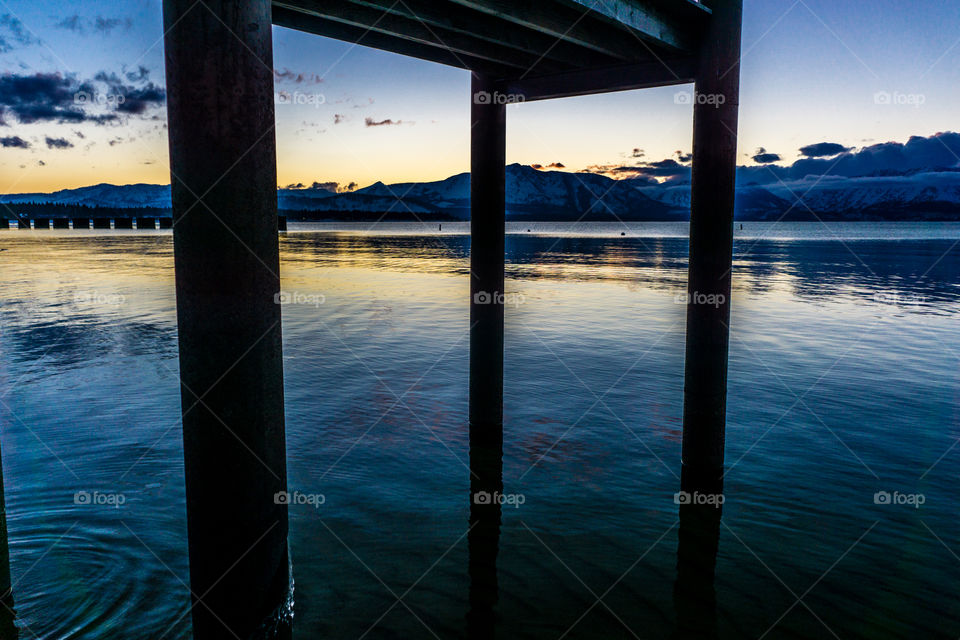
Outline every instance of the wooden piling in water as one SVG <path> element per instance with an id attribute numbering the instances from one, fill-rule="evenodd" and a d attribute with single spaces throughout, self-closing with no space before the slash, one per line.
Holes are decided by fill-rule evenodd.
<path id="1" fill-rule="evenodd" d="M 174 246 L 191 586 L 194 595 L 193 626 L 195 638 L 251 637 L 274 620 L 290 594 L 287 540 L 286 472 L 280 310 L 274 296 L 280 291 L 274 121 L 274 99 L 270 0 L 207 0 L 199 7 L 191 0 L 164 0 L 165 51 L 174 232 Z"/>
<path id="2" fill-rule="evenodd" d="M 472 76 L 471 97 L 471 172 L 470 319 L 469 415 L 471 436 L 478 430 L 502 431 L 504 322 L 505 188 L 506 105 L 490 98 L 503 88 L 488 75 L 474 72 Z"/>
<path id="3" fill-rule="evenodd" d="M 739 65 L 742 11 L 742 0 L 716 0 L 710 5 L 713 12 L 700 50 L 695 89 L 692 182 L 682 447 L 683 473 L 695 484 L 712 481 L 723 473 L 729 334 L 734 205 L 740 70 Z"/>

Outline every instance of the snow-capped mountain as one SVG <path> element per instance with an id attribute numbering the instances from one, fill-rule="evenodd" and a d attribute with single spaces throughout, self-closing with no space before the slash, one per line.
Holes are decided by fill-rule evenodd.
<path id="1" fill-rule="evenodd" d="M 914 171 L 898 175 L 876 175 L 859 177 L 811 176 L 802 179 L 761 184 L 746 181 L 752 176 L 743 171 L 737 191 L 736 216 L 740 220 L 793 219 L 859 219 L 960 219 L 960 170 L 948 170 Z M 690 183 L 671 181 L 660 184 L 645 178 L 617 180 L 598 174 L 540 170 L 514 163 L 506 168 L 507 217 L 514 220 L 685 220 L 689 215 Z M 461 173 L 437 182 L 385 184 L 381 182 L 345 194 L 318 188 L 277 190 L 280 209 L 300 212 L 305 217 L 322 217 L 324 212 L 337 212 L 340 218 L 351 212 L 417 216 L 427 214 L 467 219 L 469 215 L 470 174 Z M 147 207 L 170 208 L 170 185 L 133 184 L 125 185 L 102 184 L 54 192 L 0 195 L 0 203 L 47 203 L 126 208 Z"/>

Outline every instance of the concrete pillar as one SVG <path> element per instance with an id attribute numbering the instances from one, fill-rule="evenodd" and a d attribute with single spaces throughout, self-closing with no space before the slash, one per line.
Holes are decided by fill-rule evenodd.
<path id="1" fill-rule="evenodd" d="M 715 577 L 722 509 L 720 505 L 687 503 L 679 506 L 680 525 L 678 532 L 677 575 L 674 585 L 673 597 L 676 619 L 676 632 L 671 636 L 672 640 L 700 640 L 718 638 Z"/>
<path id="2" fill-rule="evenodd" d="M 136 225 L 138 230 L 155 230 L 157 227 L 156 218 L 150 217 L 138 217 L 136 220 Z"/>
<path id="3" fill-rule="evenodd" d="M 10 227 L 10 220 L 6 218 L 0 218 L 0 229 L 9 229 Z"/>
<path id="4" fill-rule="evenodd" d="M 738 118 L 742 0 L 714 0 L 710 5 L 713 12 L 701 50 L 695 90 L 693 157 L 686 341 L 682 455 L 684 475 L 711 483 L 723 473 L 733 234 L 733 222 Z"/>
<path id="5" fill-rule="evenodd" d="M 113 229 L 133 229 L 133 218 L 126 217 L 120 218 L 113 218 Z"/>
<path id="6" fill-rule="evenodd" d="M 111 229 L 111 222 L 109 218 L 93 218 L 92 221 L 94 229 Z"/>
<path id="7" fill-rule="evenodd" d="M 91 220 L 88 218 L 73 218 L 72 221 L 73 229 L 77 230 L 82 229 L 90 229 L 90 224 Z"/>
<path id="8" fill-rule="evenodd" d="M 173 219 L 170 217 L 162 217 L 158 219 L 158 225 L 160 229 L 173 229 Z"/>
<path id="9" fill-rule="evenodd" d="M 176 285 L 191 587 L 199 601 L 192 610 L 195 638 L 252 637 L 259 628 L 277 626 L 276 615 L 286 603 L 289 592 L 287 503 L 277 495 L 286 491 L 286 474 L 280 310 L 273 297 L 280 290 L 270 1 L 164 0 L 165 56 L 167 85 Z"/>
<path id="10" fill-rule="evenodd" d="M 34 230 L 49 230 L 51 226 L 51 222 L 49 218 L 34 218 L 33 221 L 33 226 Z"/>
<path id="11" fill-rule="evenodd" d="M 70 229 L 70 220 L 67 218 L 56 218 L 52 219 L 52 229 Z"/>
<path id="12" fill-rule="evenodd" d="M 476 430 L 492 430 L 499 434 L 502 429 L 504 316 L 505 169 L 506 121 L 505 105 L 490 98 L 502 89 L 492 78 L 474 72 L 472 79 L 471 130 L 471 230 L 470 381 L 469 418 L 472 435 Z"/>

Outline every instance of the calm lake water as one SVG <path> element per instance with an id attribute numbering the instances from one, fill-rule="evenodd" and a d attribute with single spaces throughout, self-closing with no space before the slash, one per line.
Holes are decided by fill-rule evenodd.
<path id="1" fill-rule="evenodd" d="M 746 223 L 736 242 L 727 438 L 728 472 L 716 553 L 715 611 L 696 610 L 697 623 L 725 638 L 955 638 L 960 636 L 960 530 L 956 479 L 960 473 L 960 224 L 780 224 Z M 290 540 L 295 584 L 295 638 L 464 638 L 470 599 L 467 407 L 469 239 L 463 225 L 444 223 L 442 234 L 432 225 L 306 225 L 281 236 L 282 286 L 302 303 L 283 307 L 289 490 L 323 495 L 323 504 L 290 506 Z M 496 632 L 500 638 L 670 638 L 690 612 L 675 595 L 684 335 L 685 224 L 579 225 L 522 224 L 508 238 L 505 397 L 503 485 L 515 503 L 503 506 L 497 557 Z M 163 232 L 0 232 L 0 428 L 17 628 L 21 638 L 190 638 L 191 630 L 171 236 Z"/>

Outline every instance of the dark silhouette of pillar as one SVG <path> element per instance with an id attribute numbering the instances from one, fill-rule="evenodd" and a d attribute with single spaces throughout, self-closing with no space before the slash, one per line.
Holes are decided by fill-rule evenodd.
<path id="1" fill-rule="evenodd" d="M 173 219 L 170 217 L 162 217 L 158 219 L 158 225 L 160 229 L 173 229 Z"/>
<path id="2" fill-rule="evenodd" d="M 93 218 L 92 221 L 94 229 L 111 229 L 111 222 L 109 218 Z"/>
<path id="3" fill-rule="evenodd" d="M 34 230 L 49 230 L 51 227 L 51 220 L 48 218 L 35 218 L 33 221 Z"/>
<path id="4" fill-rule="evenodd" d="M 9 229 L 10 227 L 10 220 L 6 218 L 0 218 L 0 229 Z"/>
<path id="5" fill-rule="evenodd" d="M 471 132 L 471 230 L 470 383 L 469 415 L 471 434 L 477 430 L 502 430 L 504 315 L 505 172 L 506 118 L 505 106 L 495 99 L 500 87 L 496 81 L 486 75 L 474 73 L 472 77 Z"/>
<path id="6" fill-rule="evenodd" d="M 82 229 L 90 229 L 90 225 L 91 221 L 89 218 L 73 218 L 72 221 L 73 229 L 77 230 Z"/>
<path id="7" fill-rule="evenodd" d="M 474 640 L 492 640 L 495 636 L 496 606 L 499 594 L 497 568 L 497 560 L 500 535 L 502 507 L 497 498 L 503 491 L 502 468 L 502 430 L 491 429 L 484 432 L 471 431 L 470 446 L 470 530 L 468 534 L 469 563 L 468 570 L 470 579 L 469 596 L 469 611 L 467 615 L 467 638 Z"/>
<path id="8" fill-rule="evenodd" d="M 685 474 L 712 478 L 721 477 L 723 469 L 728 355 L 739 88 L 742 0 L 716 0 L 709 4 L 713 12 L 701 49 L 695 89 L 691 219 L 690 229 L 682 456 Z"/>
<path id="9" fill-rule="evenodd" d="M 136 225 L 138 230 L 155 230 L 157 225 L 156 224 L 156 218 L 150 217 L 138 217 L 136 220 Z"/>
<path id="10" fill-rule="evenodd" d="M 133 218 L 126 217 L 120 218 L 113 218 L 113 229 L 133 229 Z"/>
<path id="11" fill-rule="evenodd" d="M 696 504 L 692 502 L 679 505 L 680 524 L 678 533 L 677 576 L 674 585 L 673 597 L 676 619 L 676 628 L 672 640 L 706 640 L 718 637 L 715 580 L 715 569 L 718 550 L 722 506 L 702 503 Z M 711 484 L 682 484 L 683 490 L 689 497 L 698 492 L 702 495 L 722 496 L 722 483 L 715 482 Z"/>
<path id="12" fill-rule="evenodd" d="M 277 214 L 271 14 L 271 1 L 163 0 L 167 84 L 175 265 L 191 587 L 194 594 L 193 627 L 197 639 L 247 637 L 273 627 L 289 596 L 288 527 L 286 503 L 277 496 L 286 490 L 286 473 L 280 311 L 274 296 L 280 290 Z M 289 625 L 282 623 L 282 635 L 289 634 Z"/>
<path id="13" fill-rule="evenodd" d="M 52 229 L 70 229 L 70 220 L 67 218 L 56 218 L 52 219 Z"/>
<path id="14" fill-rule="evenodd" d="M 278 216 L 278 231 L 287 231 L 287 216 Z"/>

